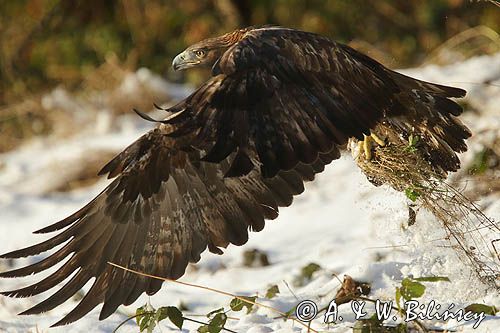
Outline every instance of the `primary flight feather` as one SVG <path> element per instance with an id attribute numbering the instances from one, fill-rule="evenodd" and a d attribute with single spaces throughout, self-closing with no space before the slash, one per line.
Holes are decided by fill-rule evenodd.
<path id="1" fill-rule="evenodd" d="M 402 137 L 417 133 L 421 139 L 421 149 L 435 169 L 444 173 L 459 169 L 458 153 L 466 150 L 465 140 L 471 133 L 457 118 L 463 110 L 449 97 L 464 97 L 465 90 L 420 81 L 389 70 L 379 63 L 347 46 L 316 34 L 279 27 L 250 27 L 202 41 L 188 48 L 174 59 L 173 68 L 177 70 L 198 66 L 212 67 L 212 77 L 183 101 L 168 109 L 169 116 L 111 160 L 99 173 L 114 179 L 108 187 L 83 208 L 66 218 L 36 233 L 60 232 L 44 242 L 5 254 L 1 258 L 15 258 L 36 255 L 64 243 L 60 249 L 35 264 L 1 273 L 0 277 L 17 277 L 41 272 L 70 257 L 59 269 L 39 282 L 21 289 L 3 292 L 7 296 L 26 297 L 57 288 L 53 295 L 22 314 L 36 314 L 51 310 L 73 296 L 91 279 L 96 280 L 78 305 L 55 325 L 68 324 L 81 318 L 99 304 L 104 303 L 99 318 L 103 319 L 114 313 L 118 306 L 132 304 L 144 291 L 151 296 L 160 289 L 162 282 L 118 269 L 107 264 L 111 262 L 136 270 L 175 279 L 183 275 L 189 262 L 197 262 L 205 248 L 219 255 L 228 244 L 243 245 L 248 239 L 248 230 L 261 231 L 265 220 L 278 217 L 278 208 L 290 205 L 294 196 L 304 191 L 304 181 L 310 181 L 332 161 L 340 156 L 339 148 L 351 138 L 360 139 L 378 124 L 386 124 L 399 129 Z M 71 279 L 62 286 L 56 287 L 71 274 Z M 152 119 L 138 111 L 145 119 Z"/>

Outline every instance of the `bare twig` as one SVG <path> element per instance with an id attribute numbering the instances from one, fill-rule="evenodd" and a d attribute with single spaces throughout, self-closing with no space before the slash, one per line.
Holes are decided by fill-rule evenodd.
<path id="1" fill-rule="evenodd" d="M 266 308 L 272 311 L 277 313 L 286 318 L 288 317 L 287 314 L 277 309 L 262 303 L 255 302 L 251 300 L 228 292 L 209 287 L 194 284 L 157 276 L 134 270 L 108 261 L 108 264 L 132 273 L 151 278 L 170 282 L 191 287 L 193 287 L 210 291 L 241 300 L 243 302 L 252 304 L 256 306 Z M 289 318 L 313 332 L 318 333 L 318 331 L 308 327 L 308 325 L 294 318 Z"/>

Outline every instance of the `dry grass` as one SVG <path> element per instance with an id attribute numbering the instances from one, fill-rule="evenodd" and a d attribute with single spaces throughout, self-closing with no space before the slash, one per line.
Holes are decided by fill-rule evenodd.
<path id="1" fill-rule="evenodd" d="M 433 51 L 426 59 L 423 65 L 433 64 L 444 65 L 459 61 L 463 61 L 472 57 L 488 54 L 494 54 L 500 51 L 500 36 L 498 32 L 486 26 L 481 25 L 466 30 L 454 36 L 446 41 Z"/>
<path id="2" fill-rule="evenodd" d="M 104 110 L 114 117 L 130 112 L 133 108 L 148 109 L 155 103 L 161 104 L 170 100 L 168 92 L 159 91 L 140 81 L 132 82 L 134 88 L 133 92 L 125 90 L 122 86 L 126 80 L 139 80 L 133 72 L 129 64 L 119 62 L 116 56 L 110 55 L 102 65 L 87 74 L 85 78 L 73 92 L 60 88 L 66 95 L 69 103 L 43 103 L 44 99 L 53 94 L 54 90 L 50 93 L 45 95 L 41 93 L 27 97 L 23 100 L 0 108 L 0 153 L 12 150 L 34 137 L 51 135 L 59 137 L 66 137 L 78 133 L 81 129 L 92 125 L 91 120 Z"/>
<path id="3" fill-rule="evenodd" d="M 400 137 L 395 131 L 382 125 L 375 132 L 383 133 L 390 137 L 389 144 L 383 147 L 376 148 L 371 161 L 367 161 L 363 154 L 356 156 L 357 164 L 372 183 L 379 185 L 386 184 L 398 191 L 406 193 L 407 197 L 421 207 L 432 213 L 441 224 L 446 234 L 444 241 L 455 249 L 460 258 L 475 271 L 481 280 L 496 288 L 500 287 L 498 280 L 500 276 L 500 259 L 497 254 L 493 243 L 500 234 L 500 229 L 493 220 L 484 215 L 478 205 L 462 194 L 462 190 L 453 187 L 446 182 L 446 175 L 438 171 L 426 160 L 418 149 L 418 145 L 412 147 L 408 141 Z M 354 140 L 351 144 L 358 144 Z"/>
<path id="4" fill-rule="evenodd" d="M 500 7 L 500 1 L 498 0 L 482 0 L 488 2 L 499 7 Z"/>
<path id="5" fill-rule="evenodd" d="M 52 114 L 48 112 L 42 112 L 43 110 L 40 106 L 40 97 L 32 97 L 13 105 L 6 107 L 0 108 L 0 153 L 10 150 L 18 146 L 23 142 L 37 135 L 44 135 L 52 132 Z"/>

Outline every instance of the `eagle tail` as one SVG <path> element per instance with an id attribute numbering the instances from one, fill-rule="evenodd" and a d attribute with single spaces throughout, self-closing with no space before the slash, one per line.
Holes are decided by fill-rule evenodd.
<path id="1" fill-rule="evenodd" d="M 404 112 L 398 116 L 388 118 L 388 124 L 402 134 L 404 139 L 412 141 L 408 145 L 414 145 L 437 170 L 442 173 L 457 171 L 460 167 L 460 161 L 457 154 L 468 150 L 465 140 L 471 136 L 471 131 L 457 118 L 463 111 L 462 106 L 449 98 L 456 97 L 463 97 L 467 93 L 463 89 L 436 84 L 414 79 L 398 73 L 394 73 L 394 77 L 403 91 L 398 97 L 400 102 L 405 108 Z"/>
<path id="2" fill-rule="evenodd" d="M 452 97 L 457 98 L 465 97 L 466 93 L 464 89 L 437 84 L 413 78 L 400 73 L 391 71 L 391 75 L 393 79 L 399 87 L 403 88 L 403 90 L 408 91 L 416 90 L 427 93 L 437 96 L 448 98 Z"/>

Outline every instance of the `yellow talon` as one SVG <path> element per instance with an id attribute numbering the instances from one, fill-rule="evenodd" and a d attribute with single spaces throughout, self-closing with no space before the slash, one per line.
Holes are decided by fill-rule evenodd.
<path id="1" fill-rule="evenodd" d="M 371 144 L 373 140 L 371 136 L 362 135 L 364 136 L 363 144 L 363 148 L 365 155 L 366 160 L 371 160 L 372 156 L 371 149 Z"/>
<path id="2" fill-rule="evenodd" d="M 357 142 L 357 155 L 355 157 L 356 161 L 361 156 L 362 152 L 363 142 L 365 141 L 361 141 L 361 140 Z"/>
<path id="3" fill-rule="evenodd" d="M 376 135 L 375 133 L 371 132 L 371 137 L 379 146 L 384 147 L 385 145 L 385 141 Z"/>
<path id="4" fill-rule="evenodd" d="M 363 135 L 364 139 L 363 140 L 358 142 L 358 148 L 359 154 L 364 153 L 365 157 L 366 160 L 370 161 L 372 158 L 372 145 L 373 143 L 379 146 L 385 146 L 385 141 L 379 137 L 379 136 L 374 133 L 371 132 L 370 136 Z"/>

